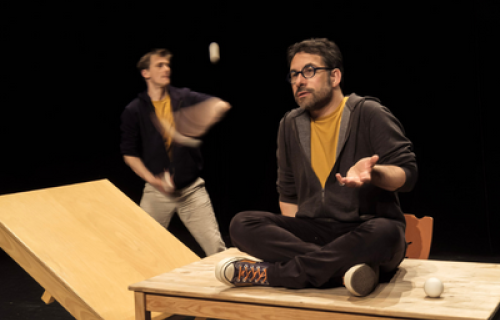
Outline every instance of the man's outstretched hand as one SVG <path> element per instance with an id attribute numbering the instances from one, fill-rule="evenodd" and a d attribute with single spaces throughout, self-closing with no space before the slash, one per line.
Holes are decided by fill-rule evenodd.
<path id="1" fill-rule="evenodd" d="M 351 167 L 347 173 L 346 177 L 342 177 L 341 174 L 337 173 L 336 177 L 340 185 L 355 188 L 360 188 L 363 184 L 372 182 L 372 171 L 375 165 L 379 159 L 379 155 L 373 155 L 372 157 L 368 157 L 360 159 L 355 165 Z"/>

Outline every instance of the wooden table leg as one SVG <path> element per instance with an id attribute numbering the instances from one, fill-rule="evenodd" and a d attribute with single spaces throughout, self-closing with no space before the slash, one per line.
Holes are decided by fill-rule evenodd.
<path id="1" fill-rule="evenodd" d="M 45 290 L 41 298 L 47 305 L 53 303 L 55 300 L 53 296 L 46 290 Z"/>
<path id="2" fill-rule="evenodd" d="M 151 312 L 146 310 L 145 298 L 145 294 L 142 292 L 135 292 L 135 319 L 138 320 L 151 320 Z"/>

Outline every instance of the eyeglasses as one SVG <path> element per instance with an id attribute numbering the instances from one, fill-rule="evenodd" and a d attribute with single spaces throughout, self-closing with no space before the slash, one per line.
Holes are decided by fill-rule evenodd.
<path id="1" fill-rule="evenodd" d="M 306 66 L 300 71 L 292 71 L 288 73 L 287 77 L 287 81 L 293 84 L 295 83 L 297 79 L 299 74 L 302 74 L 303 77 L 308 79 L 314 77 L 316 73 L 317 70 L 332 70 L 336 68 L 321 67 L 307 66 Z"/>

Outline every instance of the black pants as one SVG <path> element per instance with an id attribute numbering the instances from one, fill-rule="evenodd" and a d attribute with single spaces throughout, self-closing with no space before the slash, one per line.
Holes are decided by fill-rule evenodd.
<path id="1" fill-rule="evenodd" d="M 272 262 L 267 272 L 269 284 L 276 287 L 299 288 L 333 286 L 337 284 L 341 284 L 342 278 L 348 269 L 357 264 L 366 263 L 380 266 L 380 273 L 390 273 L 397 269 L 404 257 L 406 248 L 404 224 L 394 220 L 383 218 L 376 218 L 360 223 L 346 223 L 333 221 L 329 219 L 313 219 L 289 217 L 266 212 L 249 211 L 237 214 L 231 222 L 230 233 L 232 244 L 240 250 L 267 262 Z"/>

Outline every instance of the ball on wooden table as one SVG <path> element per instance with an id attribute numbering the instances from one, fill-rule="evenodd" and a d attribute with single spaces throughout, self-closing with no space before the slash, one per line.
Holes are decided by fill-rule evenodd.
<path id="1" fill-rule="evenodd" d="M 219 46 L 216 42 L 212 42 L 209 46 L 209 54 L 210 60 L 213 64 L 217 63 L 220 59 L 220 50 Z"/>
<path id="2" fill-rule="evenodd" d="M 437 278 L 433 277 L 434 278 L 430 278 L 425 282 L 424 286 L 424 290 L 428 297 L 435 298 L 440 297 L 444 289 L 444 286 L 442 282 Z"/>

